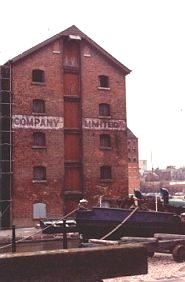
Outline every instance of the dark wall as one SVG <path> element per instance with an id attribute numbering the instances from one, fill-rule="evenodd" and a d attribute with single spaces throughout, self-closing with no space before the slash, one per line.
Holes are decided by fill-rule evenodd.
<path id="1" fill-rule="evenodd" d="M 144 246 L 137 244 L 128 245 L 99 247 L 76 249 L 53 251 L 45 251 L 32 253 L 10 254 L 0 255 L 0 280 L 8 282 L 10 281 L 19 282 L 37 282 L 61 282 L 66 281 L 70 282 L 91 281 L 99 281 L 104 278 L 143 274 L 147 274 L 147 252 Z"/>

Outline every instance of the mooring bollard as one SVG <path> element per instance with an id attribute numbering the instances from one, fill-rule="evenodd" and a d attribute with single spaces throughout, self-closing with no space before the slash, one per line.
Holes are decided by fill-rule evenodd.
<path id="1" fill-rule="evenodd" d="M 16 251 L 16 242 L 15 229 L 15 225 L 12 225 L 12 253 L 15 253 Z"/>
<path id="2" fill-rule="evenodd" d="M 63 249 L 67 249 L 68 248 L 67 245 L 67 235 L 66 224 L 66 220 L 63 220 L 63 228 L 64 226 L 63 234 Z"/>

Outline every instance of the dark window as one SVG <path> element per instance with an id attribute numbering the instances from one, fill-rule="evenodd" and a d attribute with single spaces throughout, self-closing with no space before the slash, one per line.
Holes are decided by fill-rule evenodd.
<path id="1" fill-rule="evenodd" d="M 101 136 L 100 134 L 100 147 L 105 148 L 110 148 L 111 146 L 111 140 L 110 135 L 106 134 L 102 134 Z"/>
<path id="2" fill-rule="evenodd" d="M 109 77 L 104 75 L 100 75 L 99 78 L 99 86 L 105 88 L 109 88 Z"/>
<path id="3" fill-rule="evenodd" d="M 36 99 L 34 100 L 33 101 L 32 108 L 32 112 L 35 113 L 45 113 L 45 104 L 44 100 Z"/>
<path id="4" fill-rule="evenodd" d="M 10 131 L 4 131 L 1 136 L 1 139 L 2 145 L 6 144 L 10 144 L 10 138 L 11 134 Z"/>
<path id="5" fill-rule="evenodd" d="M 10 144 L 6 143 L 5 144 L 1 144 L 1 151 L 2 149 L 1 156 L 1 160 L 10 160 L 11 156 L 10 158 L 11 147 Z"/>
<path id="6" fill-rule="evenodd" d="M 5 90 L 10 90 L 10 80 L 6 78 L 2 78 L 1 81 L 1 89 L 7 91 Z"/>
<path id="7" fill-rule="evenodd" d="M 102 180 L 108 180 L 112 179 L 111 172 L 111 167 L 109 166 L 102 166 L 100 169 L 100 173 L 101 175 L 100 176 Z"/>
<path id="8" fill-rule="evenodd" d="M 99 115 L 102 116 L 110 116 L 110 105 L 105 103 L 101 103 L 103 104 L 99 104 Z"/>
<path id="9" fill-rule="evenodd" d="M 46 180 L 46 168 L 42 166 L 35 166 L 33 169 L 33 179 L 36 181 L 41 181 Z"/>
<path id="10" fill-rule="evenodd" d="M 10 116 L 10 104 L 3 104 L 1 108 L 2 112 L 2 116 L 6 117 Z"/>
<path id="11" fill-rule="evenodd" d="M 37 146 L 41 147 L 45 146 L 45 134 L 41 132 L 37 132 L 33 133 L 33 146 Z"/>
<path id="12" fill-rule="evenodd" d="M 10 116 L 8 117 L 9 116 L 2 117 L 1 115 L 1 130 L 5 131 L 9 131 L 10 126 L 11 122 L 11 120 Z"/>
<path id="13" fill-rule="evenodd" d="M 43 83 L 45 82 L 44 73 L 44 71 L 39 69 L 35 69 L 33 70 L 32 71 L 32 82 L 36 82 Z"/>
<path id="14" fill-rule="evenodd" d="M 1 74 L 3 78 L 9 78 L 10 76 L 10 67 L 8 66 L 1 66 Z"/>

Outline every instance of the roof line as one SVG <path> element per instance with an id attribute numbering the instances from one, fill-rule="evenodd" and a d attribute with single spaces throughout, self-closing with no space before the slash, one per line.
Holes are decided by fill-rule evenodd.
<path id="1" fill-rule="evenodd" d="M 33 47 L 22 53 L 10 60 L 13 64 L 14 63 L 36 51 L 53 42 L 63 36 L 76 35 L 78 35 L 83 39 L 87 40 L 87 42 L 100 51 L 103 55 L 107 57 L 112 61 L 118 66 L 122 69 L 124 70 L 125 74 L 128 74 L 132 71 L 129 69 L 121 63 L 111 55 L 104 49 L 100 46 L 94 41 L 85 34 L 74 25 L 72 25 L 72 26 L 61 32 L 38 44 Z"/>

